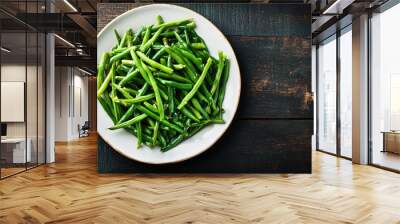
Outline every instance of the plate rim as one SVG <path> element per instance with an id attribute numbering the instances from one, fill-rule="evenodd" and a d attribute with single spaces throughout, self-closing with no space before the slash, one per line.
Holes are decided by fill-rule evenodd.
<path id="1" fill-rule="evenodd" d="M 208 150 L 224 135 L 231 125 L 236 116 L 237 111 L 240 103 L 241 90 L 242 84 L 240 68 L 235 52 L 231 44 L 221 30 L 211 21 L 201 14 L 188 8 L 181 6 L 173 4 L 162 4 L 156 3 L 141 6 L 133 8 L 119 15 L 106 24 L 100 31 L 97 35 L 96 42 L 104 32 L 121 17 L 125 16 L 136 11 L 142 10 L 144 8 L 150 8 L 159 6 L 164 7 L 176 8 L 190 11 L 192 13 L 204 19 L 210 23 L 221 35 L 225 40 L 228 44 L 233 53 L 233 58 L 237 64 L 239 80 L 238 85 L 238 90 L 235 90 L 238 92 L 236 105 L 234 109 L 232 118 L 226 124 L 226 128 L 219 134 L 215 140 L 211 142 L 209 146 L 189 156 L 183 157 L 177 160 L 164 162 L 154 162 L 131 157 L 125 153 L 113 144 L 108 141 L 101 133 L 97 132 L 97 133 L 102 139 L 106 143 L 115 151 L 121 155 L 129 159 L 146 164 L 160 165 L 167 164 L 172 164 L 182 162 L 195 157 L 203 153 Z M 96 96 L 97 106 L 98 108 L 100 105 L 100 110 L 104 110 L 98 101 Z M 96 121 L 98 123 L 98 116 Z M 98 55 L 95 57 L 98 58 Z"/>

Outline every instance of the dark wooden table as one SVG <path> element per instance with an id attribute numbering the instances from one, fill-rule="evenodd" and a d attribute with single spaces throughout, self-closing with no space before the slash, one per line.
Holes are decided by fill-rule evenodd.
<path id="1" fill-rule="evenodd" d="M 224 136 L 211 148 L 199 156 L 183 162 L 167 165 L 149 165 L 130 160 L 122 156 L 112 149 L 100 137 L 98 141 L 98 171 L 104 173 L 111 172 L 158 173 L 162 172 L 175 173 L 311 173 L 311 138 L 313 127 L 313 99 L 311 91 L 311 19 L 310 6 L 303 4 L 271 4 L 187 3 L 178 4 L 198 12 L 206 17 L 216 25 L 227 37 L 233 47 L 238 58 L 242 77 L 242 92 L 239 109 L 234 121 Z M 133 3 L 118 4 L 104 3 L 98 5 L 98 30 L 102 29 L 111 20 L 122 13 L 140 5 Z"/>

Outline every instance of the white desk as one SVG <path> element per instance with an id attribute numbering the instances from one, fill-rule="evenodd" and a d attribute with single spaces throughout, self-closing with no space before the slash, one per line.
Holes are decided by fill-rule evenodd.
<path id="1" fill-rule="evenodd" d="M 32 142 L 30 138 L 27 138 L 26 141 L 28 143 L 26 149 L 26 153 L 25 150 L 25 138 L 2 138 L 1 140 L 1 144 L 8 145 L 13 145 L 13 157 L 12 162 L 15 163 L 20 163 L 31 162 L 31 156 L 32 158 L 31 150 Z"/>

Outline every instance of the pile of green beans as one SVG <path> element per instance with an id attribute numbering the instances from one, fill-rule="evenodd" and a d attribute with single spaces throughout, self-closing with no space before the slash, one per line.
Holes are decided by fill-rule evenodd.
<path id="1" fill-rule="evenodd" d="M 122 35 L 114 29 L 117 42 L 111 51 L 103 52 L 98 64 L 97 85 L 97 96 L 98 100 L 114 124 L 109 130 L 124 129 L 137 137 L 137 148 L 144 144 L 150 147 L 160 146 L 162 152 L 170 150 L 186 139 L 194 135 L 207 125 L 224 123 L 223 116 L 224 111 L 222 107 L 229 75 L 229 61 L 222 52 L 218 52 L 218 59 L 211 56 L 204 40 L 195 32 L 196 24 L 192 19 L 186 19 L 164 22 L 162 16 L 157 16 L 155 25 L 144 26 L 136 31 L 129 29 Z"/>

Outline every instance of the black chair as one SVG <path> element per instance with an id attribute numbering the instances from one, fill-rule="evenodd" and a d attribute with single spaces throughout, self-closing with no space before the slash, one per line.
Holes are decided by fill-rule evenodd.
<path id="1" fill-rule="evenodd" d="M 87 137 L 89 134 L 90 125 L 89 121 L 85 121 L 85 122 L 81 127 L 78 123 L 78 128 L 79 138 L 83 137 Z"/>

